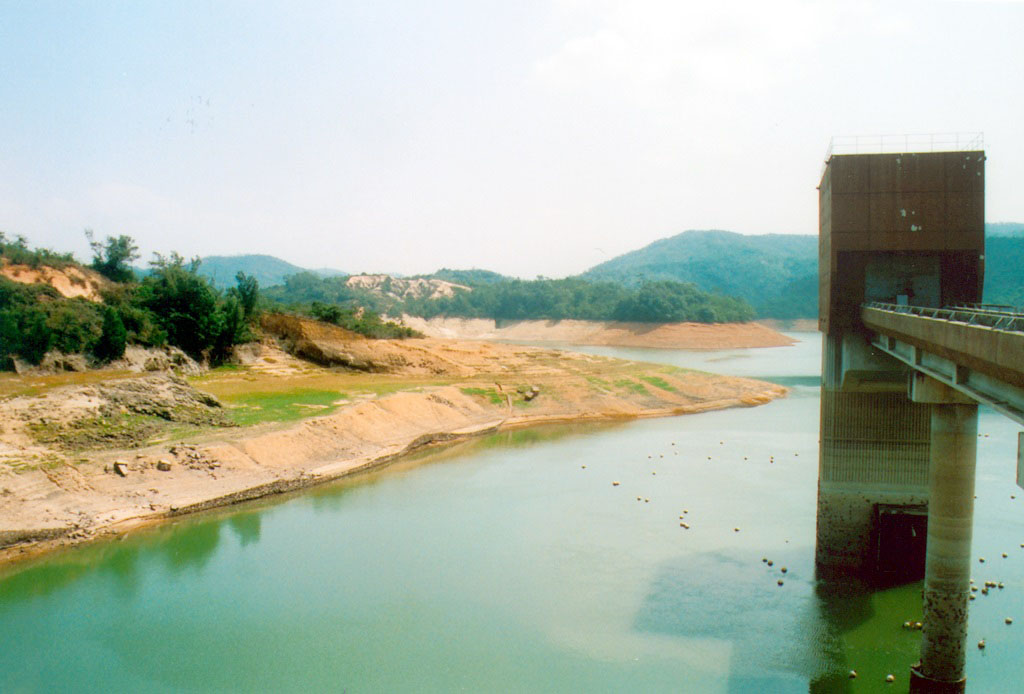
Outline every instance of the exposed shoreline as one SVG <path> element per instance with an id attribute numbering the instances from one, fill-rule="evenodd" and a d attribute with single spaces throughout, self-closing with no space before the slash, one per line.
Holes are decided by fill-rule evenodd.
<path id="1" fill-rule="evenodd" d="M 770 383 L 533 347 L 463 342 L 419 340 L 405 346 L 417 354 L 434 349 L 452 360 L 457 382 L 399 385 L 396 393 L 355 397 L 332 413 L 283 424 L 270 422 L 239 428 L 206 427 L 195 434 L 134 449 L 65 452 L 65 461 L 16 472 L 0 470 L 0 566 L 81 543 L 111 538 L 138 528 L 186 515 L 318 485 L 377 470 L 426 447 L 448 444 L 500 431 L 553 423 L 614 421 L 691 414 L 724 408 L 756 406 L 785 395 L 787 389 Z M 214 389 L 249 385 L 257 377 L 262 386 L 291 384 L 304 378 L 332 379 L 339 391 L 352 388 L 354 379 L 381 379 L 405 377 L 357 375 L 303 364 L 301 372 L 264 374 L 253 370 L 194 379 L 199 386 Z M 80 385 L 74 393 L 58 389 L 31 401 L 36 408 L 51 412 L 55 403 L 82 397 Z M 0 452 L 26 459 L 32 446 L 18 445 L 10 427 L 0 439 Z M 287 355 L 276 352 L 267 365 L 279 369 Z M 10 423 L 14 400 L 3 402 Z M 125 476 L 113 472 L 117 461 L 124 463 Z M 537 384 L 538 392 L 529 397 L 525 384 Z"/>
<path id="2" fill-rule="evenodd" d="M 710 350 L 744 348 L 776 347 L 791 345 L 795 340 L 779 332 L 776 325 L 770 325 L 760 321 L 745 323 L 646 323 L 607 321 L 561 320 L 532 320 L 498 321 L 491 319 L 474 319 L 439 317 L 427 319 L 404 315 L 402 323 L 432 338 L 540 342 L 574 345 L 635 347 L 665 349 Z"/>

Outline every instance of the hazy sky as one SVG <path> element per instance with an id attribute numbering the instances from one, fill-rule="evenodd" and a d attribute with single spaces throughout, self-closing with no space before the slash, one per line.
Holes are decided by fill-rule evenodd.
<path id="1" fill-rule="evenodd" d="M 1024 222 L 1024 2 L 868 2 L 585 0 L 295 2 L 0 2 L 0 230 L 87 258 L 83 229 L 134 236 L 148 260 L 153 250 L 191 255 L 267 253 L 307 267 L 414 273 L 449 267 L 482 267 L 520 276 L 563 276 L 689 228 L 720 228 L 746 233 L 817 233 L 817 180 L 832 135 L 984 131 L 987 154 L 987 220 Z"/>

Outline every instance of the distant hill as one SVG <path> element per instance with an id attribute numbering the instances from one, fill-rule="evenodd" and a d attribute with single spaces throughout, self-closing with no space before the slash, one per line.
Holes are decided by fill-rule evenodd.
<path id="1" fill-rule="evenodd" d="M 999 236 L 1020 237 L 1024 237 L 1024 223 L 1006 222 L 998 223 L 986 223 L 985 228 L 987 237 Z"/>
<path id="2" fill-rule="evenodd" d="M 655 280 L 671 280 L 691 282 L 703 290 L 739 297 L 750 303 L 760 317 L 789 318 L 815 317 L 817 313 L 817 235 L 772 235 L 750 236 L 727 231 L 710 230 L 684 232 L 605 262 L 583 273 L 585 279 L 614 281 L 629 285 Z"/>
<path id="3" fill-rule="evenodd" d="M 1010 305 L 1024 308 L 1024 233 L 1014 236 L 989 236 L 986 240 L 985 263 L 985 280 L 983 296 L 986 303 Z M 1016 225 L 1023 228 L 1024 225 Z"/>
<path id="4" fill-rule="evenodd" d="M 687 231 L 607 261 L 583 273 L 585 279 L 614 281 L 633 286 L 644 281 L 668 279 L 695 283 L 701 290 L 717 292 L 745 299 L 753 306 L 759 317 L 786 319 L 817 316 L 817 235 L 744 235 L 726 231 L 707 231 Z M 1024 223 L 986 223 L 986 254 L 984 302 L 1024 306 Z"/>
<path id="5" fill-rule="evenodd" d="M 273 256 L 265 255 L 240 255 L 236 256 L 209 256 L 201 258 L 199 274 L 209 277 L 215 286 L 222 288 L 234 286 L 236 273 L 240 270 L 256 278 L 262 288 L 283 284 L 285 277 L 307 271 L 323 277 L 346 275 L 342 271 L 327 269 L 309 270 L 292 264 Z"/>

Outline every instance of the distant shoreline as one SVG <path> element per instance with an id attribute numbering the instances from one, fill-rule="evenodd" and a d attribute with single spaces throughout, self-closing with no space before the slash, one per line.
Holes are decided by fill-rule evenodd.
<path id="1" fill-rule="evenodd" d="M 788 346 L 796 342 L 779 331 L 782 327 L 763 321 L 744 323 L 646 323 L 613 321 L 543 320 L 497 321 L 493 319 L 475 319 L 444 317 L 425 319 L 404 314 L 401 319 L 402 323 L 430 337 L 453 339 L 542 342 L 574 345 L 636 347 L 644 348 L 708 350 Z M 816 324 L 809 329 L 802 320 L 794 330 L 816 329 Z"/>

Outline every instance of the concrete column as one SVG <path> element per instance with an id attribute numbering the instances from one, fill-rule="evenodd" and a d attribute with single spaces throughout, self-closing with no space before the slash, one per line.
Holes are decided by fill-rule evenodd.
<path id="1" fill-rule="evenodd" d="M 976 457 L 977 429 L 977 404 L 943 404 L 933 404 L 931 424 L 930 487 L 923 627 L 920 662 L 912 671 L 910 692 L 964 692 L 966 643 Z"/>

